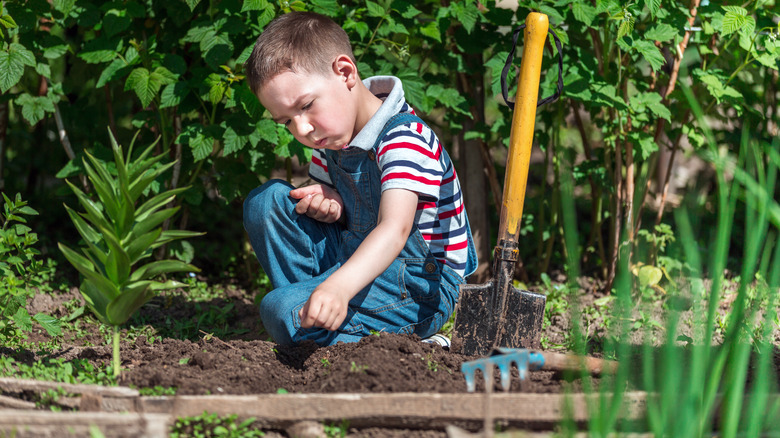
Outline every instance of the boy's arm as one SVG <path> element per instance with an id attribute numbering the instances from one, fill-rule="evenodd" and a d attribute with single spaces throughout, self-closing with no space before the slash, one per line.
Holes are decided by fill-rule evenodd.
<path id="1" fill-rule="evenodd" d="M 317 287 L 299 314 L 302 327 L 307 328 L 315 326 L 324 328 L 332 331 L 338 329 L 346 317 L 348 303 L 356 294 L 385 271 L 395 259 L 404 247 L 413 226 L 418 202 L 418 195 L 414 192 L 403 189 L 388 189 L 383 192 L 380 200 L 378 221 L 377 225 L 360 245 L 352 256 L 337 270 Z"/>

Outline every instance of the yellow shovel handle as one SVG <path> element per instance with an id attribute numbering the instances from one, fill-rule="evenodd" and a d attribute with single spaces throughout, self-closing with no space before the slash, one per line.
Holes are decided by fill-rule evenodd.
<path id="1" fill-rule="evenodd" d="M 499 230 L 498 244 L 503 240 L 517 242 L 525 195 L 533 138 L 540 79 L 542 57 L 548 30 L 548 16 L 542 13 L 530 12 L 525 22 L 523 51 L 511 129 Z"/>

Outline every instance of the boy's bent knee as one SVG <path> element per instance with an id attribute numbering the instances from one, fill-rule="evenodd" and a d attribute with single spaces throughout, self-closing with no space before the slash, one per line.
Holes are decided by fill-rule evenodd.
<path id="1" fill-rule="evenodd" d="M 260 314 L 263 326 L 277 344 L 288 345 L 293 343 L 293 337 L 297 329 L 295 326 L 295 317 L 293 310 L 297 304 L 290 297 L 276 289 L 264 297 L 260 304 Z"/>
<path id="2" fill-rule="evenodd" d="M 291 199 L 288 193 L 295 188 L 284 180 L 275 179 L 267 182 L 251 191 L 247 196 L 243 204 L 243 220 L 245 229 L 249 231 L 261 225 L 264 219 L 270 216 L 269 212 L 277 210 L 285 205 L 290 203 Z"/>

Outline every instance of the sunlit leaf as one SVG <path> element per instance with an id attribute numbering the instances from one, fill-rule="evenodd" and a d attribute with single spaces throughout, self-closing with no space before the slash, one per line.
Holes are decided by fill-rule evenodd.
<path id="1" fill-rule="evenodd" d="M 32 318 L 37 322 L 43 327 L 49 335 L 55 337 L 60 335 L 62 331 L 60 324 L 58 319 L 46 314 L 42 313 L 38 313 Z"/>
<path id="2" fill-rule="evenodd" d="M 572 3 L 572 12 L 575 19 L 583 23 L 587 26 L 591 26 L 594 20 L 597 15 L 596 8 L 586 2 L 581 2 L 577 1 Z"/>
<path id="3" fill-rule="evenodd" d="M 35 58 L 33 53 L 20 44 L 16 43 L 11 43 L 6 50 L 0 50 L 0 90 L 4 93 L 19 82 L 23 74 L 24 66 L 35 66 Z"/>

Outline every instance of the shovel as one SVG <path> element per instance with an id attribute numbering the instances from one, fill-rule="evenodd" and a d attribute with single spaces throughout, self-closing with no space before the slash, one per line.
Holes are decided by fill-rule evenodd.
<path id="1" fill-rule="evenodd" d="M 462 285 L 453 333 L 452 350 L 467 355 L 485 355 L 498 348 L 538 348 L 540 339 L 546 296 L 518 289 L 512 285 L 513 276 L 518 257 L 518 238 L 525 194 L 532 145 L 543 51 L 548 31 L 548 16 L 532 12 L 526 17 L 524 35 L 524 47 L 512 122 L 498 238 L 492 268 L 492 278 L 487 283 L 475 285 Z"/>

